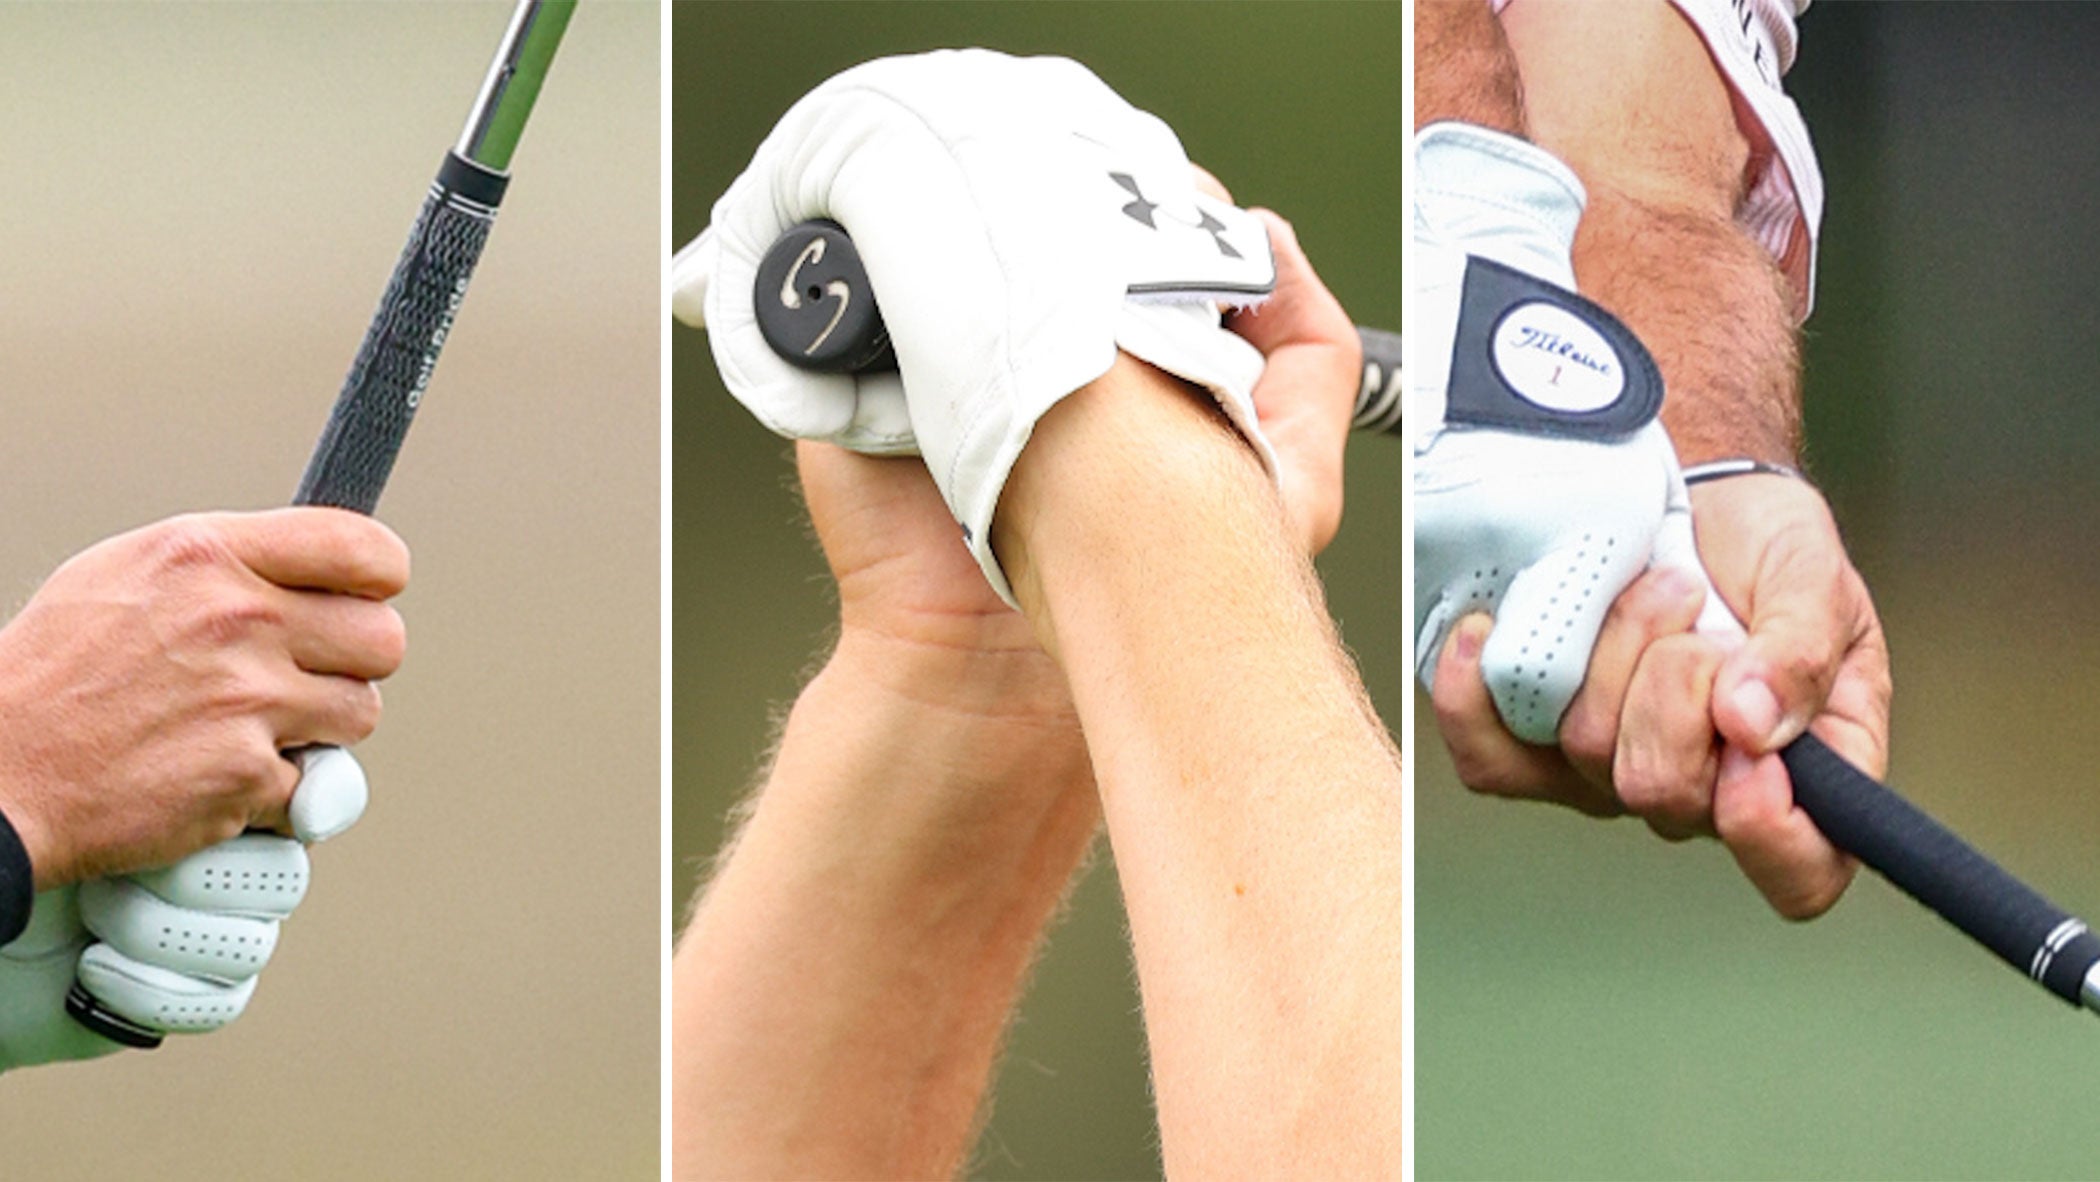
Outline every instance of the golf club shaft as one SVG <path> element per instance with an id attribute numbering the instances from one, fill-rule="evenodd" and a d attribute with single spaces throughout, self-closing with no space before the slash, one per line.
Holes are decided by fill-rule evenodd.
<path id="1" fill-rule="evenodd" d="M 294 504 L 332 506 L 373 513 L 450 330 L 506 187 L 510 160 L 554 53 L 573 13 L 575 0 L 520 0 L 459 140 L 441 164 L 294 497 Z M 163 1032 L 110 1010 L 76 979 L 66 999 L 67 1012 L 85 1027 L 118 1043 L 145 1050 L 160 1045 Z"/>
<path id="2" fill-rule="evenodd" d="M 441 352 L 509 181 L 507 167 L 548 65 L 573 12 L 574 0 L 521 0 L 458 143 L 444 158 L 294 497 L 294 504 L 333 506 L 373 513 Z"/>

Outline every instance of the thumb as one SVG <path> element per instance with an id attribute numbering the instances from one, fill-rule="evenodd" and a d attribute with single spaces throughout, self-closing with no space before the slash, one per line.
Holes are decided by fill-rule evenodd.
<path id="1" fill-rule="evenodd" d="M 1835 680 L 1844 646 L 1838 627 L 1843 612 L 1833 610 L 1832 589 L 1820 579 L 1761 579 L 1751 592 L 1748 640 L 1725 661 L 1716 677 L 1713 710 L 1716 727 L 1729 742 L 1757 756 L 1773 752 L 1799 736 L 1825 704 Z"/>
<path id="2" fill-rule="evenodd" d="M 363 815 L 368 799 L 368 784 L 360 764 L 345 748 L 324 745 L 303 748 L 289 755 L 302 771 L 287 811 L 292 835 L 309 844 L 325 841 L 348 829 Z"/>
<path id="3" fill-rule="evenodd" d="M 715 239 L 710 227 L 674 255 L 671 267 L 671 307 L 674 317 L 687 325 L 698 328 L 706 328 L 705 310 L 706 300 L 715 265 Z"/>

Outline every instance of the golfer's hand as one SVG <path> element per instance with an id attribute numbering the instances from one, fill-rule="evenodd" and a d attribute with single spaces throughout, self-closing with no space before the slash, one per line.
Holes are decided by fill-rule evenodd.
<path id="1" fill-rule="evenodd" d="M 870 458 L 824 442 L 797 444 L 798 465 L 812 522 L 840 592 L 842 644 L 875 643 L 922 655 L 941 654 L 942 679 L 910 691 L 919 696 L 934 691 L 956 708 L 1004 713 L 1012 711 L 1069 715 L 1070 701 L 1062 676 L 1036 643 L 1027 622 L 993 592 L 961 538 L 925 466 L 913 458 Z M 908 660 L 883 663 L 903 677 L 920 665 Z"/>
<path id="2" fill-rule="evenodd" d="M 1362 365 L 1361 341 L 1349 316 L 1314 271 L 1288 222 L 1269 210 L 1252 210 L 1267 226 L 1277 269 L 1277 287 L 1271 299 L 1257 309 L 1229 316 L 1227 326 L 1256 346 L 1264 356 L 1264 367 L 1252 393 L 1260 428 L 1276 454 L 1280 491 L 1294 536 L 1310 554 L 1319 554 L 1339 530 L 1343 508 L 1343 458 Z"/>
<path id="3" fill-rule="evenodd" d="M 1440 656 L 1433 696 L 1439 725 L 1464 783 L 1489 794 L 1553 801 L 1600 817 L 1634 812 L 1666 839 L 1718 836 L 1775 910 L 1793 919 L 1820 915 L 1842 895 L 1856 869 L 1793 803 L 1790 783 L 1775 751 L 1811 724 L 1820 738 L 1872 775 L 1885 771 L 1890 685 L 1885 640 L 1863 583 L 1849 561 L 1822 499 L 1807 484 L 1774 476 L 1744 476 L 1700 486 L 1692 496 L 1701 557 L 1724 599 L 1751 630 L 1748 642 L 1718 639 L 1691 631 L 1705 592 L 1677 570 L 1651 570 L 1614 601 L 1581 689 L 1561 723 L 1558 748 L 1524 745 L 1503 729 L 1478 675 L 1479 652 L 1489 621 L 1477 615 L 1462 622 Z"/>
<path id="4" fill-rule="evenodd" d="M 300 771 L 279 752 L 309 744 L 353 744 L 373 731 L 381 709 L 375 682 L 398 667 L 405 643 L 402 620 L 384 601 L 401 591 L 409 574 L 407 548 L 389 529 L 361 515 L 330 509 L 290 509 L 251 514 L 209 514 L 172 519 L 99 543 L 63 565 L 0 633 L 0 805 L 29 851 L 39 889 L 168 863 L 250 828 L 288 830 L 286 808 Z"/>
<path id="5" fill-rule="evenodd" d="M 712 212 L 710 228 L 673 261 L 674 312 L 705 325 L 729 390 L 775 432 L 881 455 L 920 453 L 994 589 L 1009 591 L 990 544 L 991 523 L 1011 468 L 1047 409 L 1110 368 L 1120 349 L 1206 389 L 1267 459 L 1248 397 L 1261 360 L 1242 340 L 1220 330 L 1216 304 L 1246 300 L 1274 278 L 1263 226 L 1248 214 L 1197 194 L 1182 145 L 1164 123 L 1132 106 L 1076 62 L 967 50 L 878 59 L 826 80 L 789 110 Z M 821 375 L 798 370 L 776 355 L 758 328 L 752 294 L 762 256 L 795 222 L 834 218 L 853 238 L 895 348 L 895 374 Z M 798 307 L 809 293 L 782 288 Z"/>

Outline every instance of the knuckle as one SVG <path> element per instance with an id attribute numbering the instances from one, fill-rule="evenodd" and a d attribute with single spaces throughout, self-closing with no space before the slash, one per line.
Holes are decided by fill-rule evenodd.
<path id="1" fill-rule="evenodd" d="M 1618 736 L 1618 721 L 1605 711 L 1592 708 L 1579 699 L 1564 717 L 1559 736 L 1561 748 L 1573 763 L 1608 767 L 1614 757 Z"/>
<path id="2" fill-rule="evenodd" d="M 348 696 L 343 721 L 344 728 L 359 742 L 376 732 L 382 713 L 382 702 L 378 688 L 368 683 L 359 683 Z"/>
<path id="3" fill-rule="evenodd" d="M 247 793 L 266 793 L 275 788 L 281 777 L 279 766 L 282 760 L 272 744 L 259 739 L 238 744 L 225 757 L 225 771 Z"/>
<path id="4" fill-rule="evenodd" d="M 269 598 L 251 588 L 233 588 L 210 596 L 198 605 L 193 625 L 193 634 L 210 648 L 226 648 L 242 644 L 259 634 L 281 626 L 284 620 L 281 610 Z"/>
<path id="5" fill-rule="evenodd" d="M 1514 772 L 1502 761 L 1479 751 L 1452 749 L 1453 765 L 1461 784 L 1476 794 L 1500 797 L 1522 796 L 1527 795 Z"/>
<path id="6" fill-rule="evenodd" d="M 167 519 L 148 528 L 142 540 L 152 564 L 165 572 L 219 565 L 232 557 L 220 522 L 204 515 L 192 514 Z"/>

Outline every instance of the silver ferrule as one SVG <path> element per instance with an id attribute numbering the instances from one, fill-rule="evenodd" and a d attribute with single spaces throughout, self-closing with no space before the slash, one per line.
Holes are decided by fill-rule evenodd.
<path id="1" fill-rule="evenodd" d="M 2082 983 L 2081 992 L 2081 999 L 2085 1007 L 2100 1014 L 2100 962 L 2096 962 L 2088 971 Z"/>

